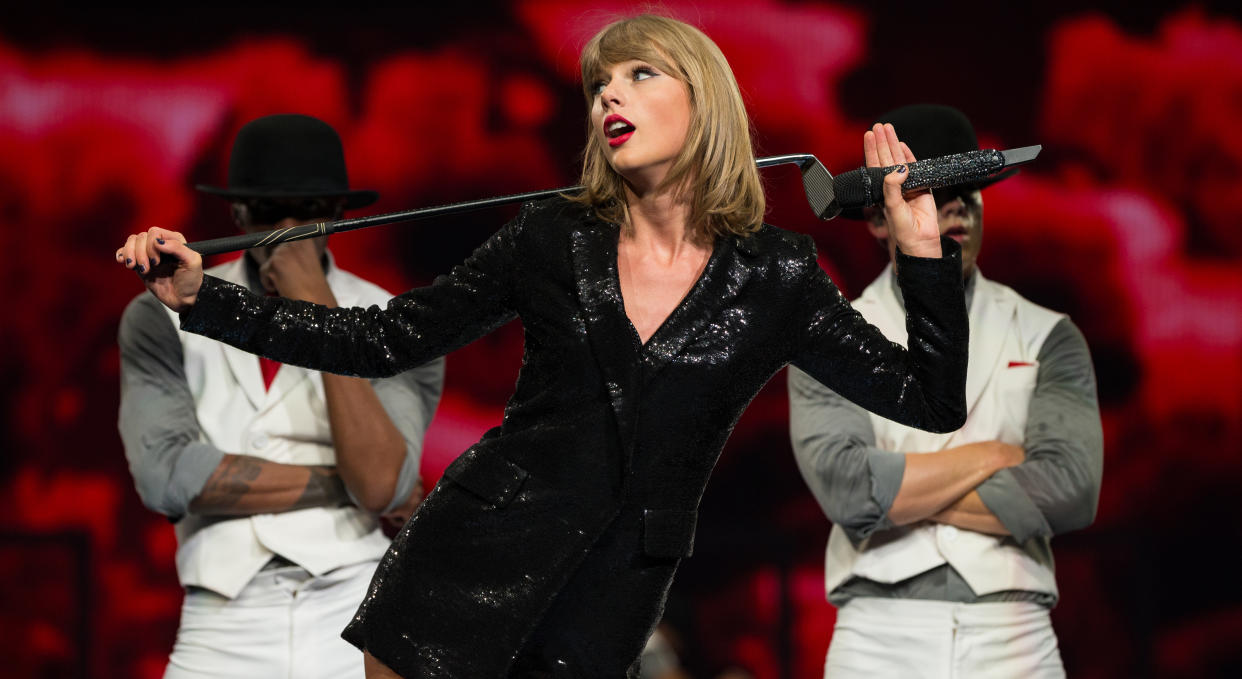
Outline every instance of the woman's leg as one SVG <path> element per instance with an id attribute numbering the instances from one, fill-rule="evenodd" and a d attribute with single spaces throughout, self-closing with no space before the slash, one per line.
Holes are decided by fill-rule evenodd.
<path id="1" fill-rule="evenodd" d="M 401 679 L 401 677 L 371 655 L 371 654 L 364 651 L 364 667 L 366 679 Z"/>

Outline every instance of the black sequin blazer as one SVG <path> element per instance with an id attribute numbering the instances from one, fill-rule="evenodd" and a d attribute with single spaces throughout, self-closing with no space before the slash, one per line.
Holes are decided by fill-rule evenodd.
<path id="1" fill-rule="evenodd" d="M 406 677 L 502 677 L 526 667 L 592 677 L 624 676 L 658 619 L 679 558 L 690 556 L 700 497 L 723 445 L 745 407 L 772 375 L 791 362 L 867 410 L 912 426 L 937 432 L 955 431 L 963 422 L 968 329 L 957 244 L 945 238 L 943 259 L 899 258 L 899 278 L 908 312 L 909 352 L 887 340 L 855 312 L 818 265 L 811 238 L 766 225 L 750 236 L 719 238 L 699 281 L 644 346 L 624 313 L 617 272 L 618 226 L 598 220 L 590 210 L 558 198 L 531 204 L 451 273 L 393 299 L 386 309 L 333 309 L 277 298 L 264 298 L 207 277 L 195 305 L 181 317 L 183 328 L 283 362 L 323 371 L 364 376 L 388 376 L 453 351 L 518 316 L 524 325 L 525 358 L 502 424 L 459 457 L 398 536 L 377 570 L 370 592 L 343 636 Z"/>

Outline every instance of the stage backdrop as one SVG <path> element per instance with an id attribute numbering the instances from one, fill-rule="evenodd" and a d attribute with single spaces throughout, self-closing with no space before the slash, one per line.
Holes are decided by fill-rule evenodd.
<path id="1" fill-rule="evenodd" d="M 174 637 L 181 594 L 173 570 L 174 536 L 168 520 L 143 508 L 133 488 L 116 431 L 118 364 L 115 336 L 121 311 L 142 286 L 111 257 L 126 234 L 159 224 L 201 239 L 231 233 L 227 204 L 192 190 L 194 183 L 224 183 L 228 144 L 243 122 L 268 113 L 299 112 L 322 117 L 343 133 L 353 185 L 382 194 L 371 213 L 574 183 L 586 124 L 574 59 L 583 40 L 608 19 L 635 8 L 624 3 L 518 2 L 423 9 L 235 6 L 157 14 L 104 10 L 7 12 L 0 24 L 0 267 L 3 426 L 0 435 L 0 650 L 8 677 L 158 677 Z M 1062 599 L 1052 615 L 1071 677 L 1242 676 L 1242 563 L 1235 555 L 1242 523 L 1242 219 L 1242 25 L 1222 7 L 1142 7 L 1110 1 L 1092 9 L 974 3 L 948 7 L 753 1 L 665 3 L 662 10 L 697 24 L 718 42 L 735 69 L 751 112 L 760 154 L 812 152 L 837 173 L 861 164 L 860 135 L 875 114 L 901 104 L 926 101 L 957 105 L 974 119 L 985 147 L 1045 146 L 1037 165 L 987 191 L 983 272 L 1043 304 L 1069 313 L 1089 339 L 1098 376 L 1106 439 L 1104 485 L 1094 526 L 1054 540 Z M 835 617 L 822 592 L 822 553 L 829 526 L 795 470 L 787 439 L 787 404 L 782 374 L 761 393 L 734 433 L 703 504 L 697 551 L 678 577 L 667 614 L 689 676 L 710 678 L 731 667 L 762 679 L 818 677 Z M 521 360 L 520 327 L 515 323 L 449 356 L 446 392 L 427 440 L 422 470 L 429 487 L 455 456 L 498 420 Z M 338 236 L 330 244 L 341 264 L 395 291 L 426 283 L 466 255 L 515 212 L 508 209 Z M 772 223 L 815 236 L 825 268 L 849 295 L 857 295 L 885 261 L 858 222 L 820 223 L 809 213 L 795 169 L 765 171 Z"/>

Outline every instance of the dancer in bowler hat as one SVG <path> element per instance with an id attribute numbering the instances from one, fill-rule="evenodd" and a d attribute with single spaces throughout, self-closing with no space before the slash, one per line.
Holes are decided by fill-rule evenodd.
<path id="1" fill-rule="evenodd" d="M 441 393 L 443 360 L 408 366 L 383 380 L 346 377 L 281 364 L 178 329 L 178 318 L 145 291 L 126 307 L 120 326 L 121 396 L 119 427 L 136 488 L 146 506 L 174 521 L 178 542 L 176 566 L 185 594 L 178 634 L 165 674 L 166 679 L 260 677 L 363 677 L 363 657 L 338 635 L 360 603 L 377 564 L 390 543 L 379 527 L 383 516 L 404 522 L 423 497 L 418 474 L 422 439 Z M 238 133 L 231 152 L 227 187 L 198 186 L 199 190 L 228 199 L 238 228 L 248 232 L 339 218 L 344 210 L 374 203 L 377 193 L 349 189 L 341 143 L 332 126 L 304 115 L 274 115 L 248 122 Z M 335 307 L 385 305 L 392 294 L 336 266 L 323 237 L 249 250 L 240 259 L 209 269 L 211 275 L 257 295 Z"/>
<path id="2" fill-rule="evenodd" d="M 825 677 L 1064 677 L 1048 611 L 1058 598 L 1049 538 L 1090 524 L 1094 517 L 1102 473 L 1102 431 L 1091 359 L 1084 337 L 1068 317 L 1039 306 L 982 275 L 977 262 L 984 234 L 982 189 L 1013 172 L 980 183 L 933 190 L 940 233 L 960 243 L 965 297 L 969 309 L 970 337 L 966 395 L 969 412 L 963 429 L 936 435 L 866 412 L 803 371 L 790 370 L 791 436 L 799 467 L 833 525 L 827 549 L 827 596 L 840 609 L 826 662 Z M 941 105 L 912 105 L 884 114 L 876 122 L 893 124 L 919 158 L 978 150 L 974 128 L 962 112 Z M 863 219 L 892 262 L 852 305 L 893 341 L 907 342 L 906 299 L 899 288 L 895 237 L 884 211 L 869 208 L 852 216 Z"/>

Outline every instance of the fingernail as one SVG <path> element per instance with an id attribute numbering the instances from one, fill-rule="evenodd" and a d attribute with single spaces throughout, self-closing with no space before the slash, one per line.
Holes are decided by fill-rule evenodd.
<path id="1" fill-rule="evenodd" d="M 145 270 L 144 266 L 139 264 L 135 268 L 136 271 L 140 273 L 144 273 L 146 271 Z"/>
<path id="2" fill-rule="evenodd" d="M 907 171 L 907 167 L 903 164 L 898 170 L 899 173 L 904 173 Z"/>
<path id="3" fill-rule="evenodd" d="M 132 263 L 132 259 L 130 258 L 126 258 L 124 262 L 128 265 Z"/>
<path id="4" fill-rule="evenodd" d="M 161 238 L 157 238 L 157 242 L 160 244 L 165 244 L 165 240 Z"/>

